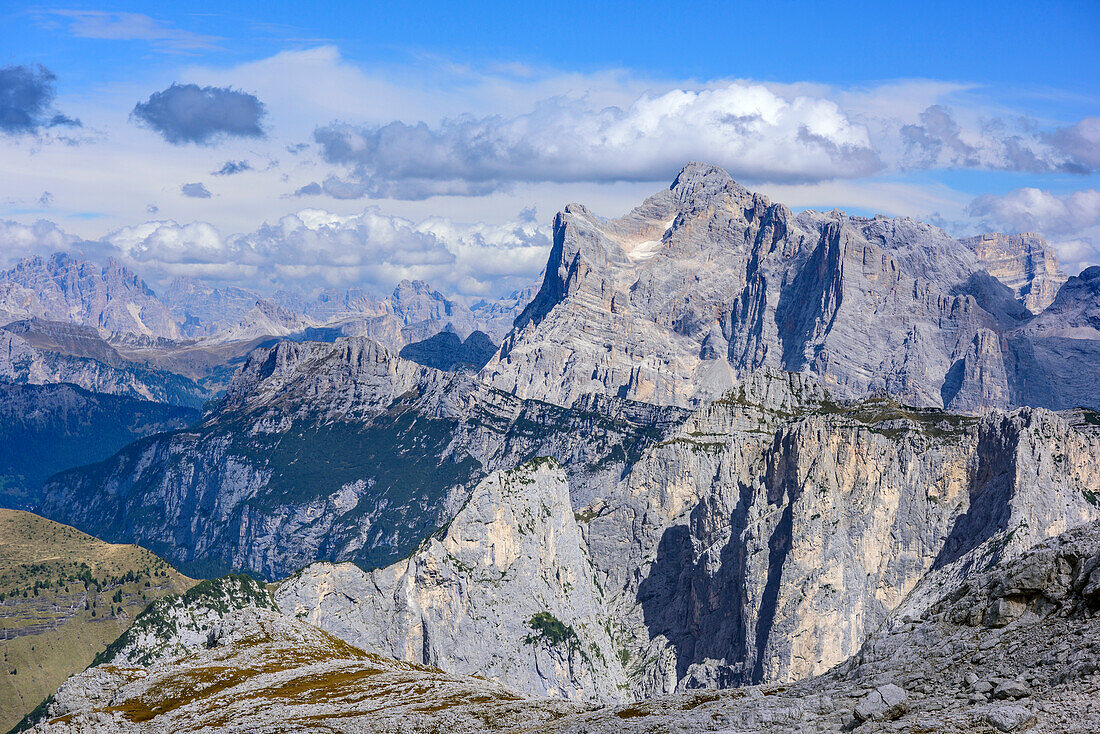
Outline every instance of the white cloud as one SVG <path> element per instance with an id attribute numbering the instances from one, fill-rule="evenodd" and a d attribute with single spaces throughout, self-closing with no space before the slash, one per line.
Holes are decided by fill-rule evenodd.
<path id="1" fill-rule="evenodd" d="M 171 221 L 150 222 L 112 232 L 104 240 L 118 251 L 120 258 L 154 281 L 180 275 L 227 281 L 252 288 L 314 290 L 318 288 L 359 286 L 385 293 L 402 279 L 422 279 L 455 295 L 478 296 L 501 295 L 528 282 L 537 275 L 549 252 L 550 239 L 533 221 L 523 220 L 501 225 L 463 224 L 439 217 L 418 223 L 371 208 L 356 215 L 346 216 L 315 209 L 302 210 L 248 233 L 223 236 L 213 225 L 201 222 L 182 225 Z"/>
<path id="2" fill-rule="evenodd" d="M 989 229 L 1002 229 L 1015 232 L 1028 231 L 1037 232 L 1049 237 L 1067 271 L 1074 274 L 1084 267 L 1100 263 L 1100 191 L 1088 189 L 1060 195 L 1031 187 L 1018 189 L 1004 195 L 984 195 L 975 199 L 969 206 L 968 213 Z"/>
<path id="3" fill-rule="evenodd" d="M 30 225 L 8 220 L 0 220 L 0 264 L 8 266 L 24 258 L 39 256 L 46 257 L 59 250 L 71 250 L 79 245 L 80 238 L 65 232 L 52 222 L 45 220 L 39 220 Z"/>
<path id="4" fill-rule="evenodd" d="M 314 135 L 328 161 L 351 168 L 348 184 L 363 195 L 415 198 L 419 191 L 431 196 L 442 184 L 450 193 L 468 188 L 476 195 L 518 181 L 591 182 L 667 180 L 688 160 L 705 160 L 725 167 L 737 177 L 753 181 L 798 182 L 865 176 L 881 168 L 865 127 L 854 123 L 831 100 L 802 96 L 785 98 L 757 84 L 735 83 L 701 91 L 673 90 L 657 96 L 643 94 L 627 108 L 594 106 L 591 101 L 556 98 L 542 102 L 530 113 L 510 118 L 496 117 L 448 119 L 436 127 L 395 122 L 374 127 L 339 123 L 318 129 Z"/>
<path id="5" fill-rule="evenodd" d="M 1100 224 L 1100 191 L 1090 189 L 1059 195 L 1035 188 L 1021 188 L 1002 196 L 984 195 L 975 199 L 968 208 L 971 216 L 990 219 L 996 223 L 1016 231 L 1028 230 L 1060 235 L 1074 233 Z"/>
<path id="6" fill-rule="evenodd" d="M 973 196 L 908 172 L 915 167 L 960 166 L 1007 169 L 1014 157 L 1023 169 L 1095 170 L 1098 119 L 1017 123 L 1019 111 L 999 107 L 972 84 L 908 79 L 844 89 L 822 84 L 655 78 L 617 69 L 586 73 L 505 64 L 473 68 L 422 55 L 400 66 L 354 64 L 329 45 L 225 67 L 181 66 L 97 87 L 85 97 L 67 95 L 58 104 L 85 123 L 80 144 L 12 138 L 1 142 L 0 214 L 29 226 L 41 214 L 40 191 L 53 193 L 48 216 L 84 241 L 141 236 L 130 257 L 135 266 L 241 281 L 323 283 L 363 279 L 383 282 L 399 272 L 418 272 L 431 281 L 469 293 L 504 290 L 491 279 L 512 272 L 536 275 L 545 257 L 513 231 L 512 213 L 535 204 L 544 221 L 570 201 L 581 201 L 602 215 L 619 216 L 665 184 L 689 158 L 724 164 L 736 178 L 788 205 L 878 211 L 974 225 L 965 208 Z M 175 83 L 249 90 L 266 105 L 265 139 L 228 139 L 218 149 L 173 146 L 127 119 L 136 103 Z M 284 217 L 307 202 L 348 220 L 313 233 L 282 228 Z M 368 227 L 361 197 L 375 195 L 392 229 Z M 242 176 L 212 178 L 228 161 L 267 161 Z M 181 196 L 181 183 L 207 181 L 212 198 Z M 330 163 L 312 137 L 319 125 L 331 132 Z M 1087 229 L 1056 235 L 1086 245 L 1094 235 Z M 487 223 L 444 232 L 434 220 Z M 920 128 L 922 147 L 909 147 L 904 127 Z M 310 240 L 333 264 L 308 259 Z M 1017 225 L 1002 206 L 999 223 L 993 229 Z M 927 112 L 938 105 L 946 112 L 937 123 Z M 162 222 L 134 226 L 154 215 Z M 1042 180 L 1021 177 L 1021 186 Z"/>
<path id="7" fill-rule="evenodd" d="M 139 13 L 78 10 L 49 10 L 38 12 L 42 17 L 55 16 L 69 20 L 69 32 L 76 37 L 106 40 L 144 40 L 164 50 L 187 51 L 214 48 L 219 38 L 195 33 L 174 27 L 170 24 Z"/>

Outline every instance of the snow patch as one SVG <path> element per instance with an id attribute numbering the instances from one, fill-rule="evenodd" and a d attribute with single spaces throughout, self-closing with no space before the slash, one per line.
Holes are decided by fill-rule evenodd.
<path id="1" fill-rule="evenodd" d="M 676 218 L 664 222 L 664 230 L 661 239 L 643 241 L 636 244 L 627 252 L 628 258 L 633 262 L 638 262 L 647 260 L 651 258 L 659 252 Z"/>

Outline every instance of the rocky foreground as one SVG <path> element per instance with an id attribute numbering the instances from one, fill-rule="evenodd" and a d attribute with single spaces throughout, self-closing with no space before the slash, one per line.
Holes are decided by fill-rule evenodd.
<path id="1" fill-rule="evenodd" d="M 240 576 L 202 584 L 180 601 L 160 601 L 90 669 L 71 678 L 35 716 L 34 732 L 287 732 L 310 731 L 391 733 L 434 732 L 804 732 L 808 731 L 911 732 L 1096 732 L 1100 724 L 1100 522 L 1064 533 L 988 570 L 961 578 L 937 577 L 916 593 L 850 659 L 822 675 L 787 685 L 772 684 L 720 691 L 689 691 L 614 708 L 524 697 L 499 684 L 368 654 L 296 618 L 277 613 L 263 588 Z"/>

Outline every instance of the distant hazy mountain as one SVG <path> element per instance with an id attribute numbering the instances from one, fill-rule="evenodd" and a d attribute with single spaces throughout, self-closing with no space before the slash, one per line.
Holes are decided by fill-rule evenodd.
<path id="1" fill-rule="evenodd" d="M 975 252 L 985 270 L 1010 288 L 1018 299 L 1033 313 L 1038 314 L 1050 305 L 1067 276 L 1059 267 L 1053 250 L 1040 235 L 1030 233 L 1009 235 L 997 234 L 985 234 L 960 240 L 960 242 Z"/>
<path id="2" fill-rule="evenodd" d="M 0 314 L 7 314 L 9 320 L 31 317 L 70 322 L 110 332 L 118 331 L 172 337 L 180 335 L 177 323 L 164 305 L 138 276 L 113 259 L 101 267 L 86 261 L 77 260 L 64 253 L 57 253 L 47 259 L 36 257 L 22 261 L 10 270 L 0 273 Z"/>
<path id="3" fill-rule="evenodd" d="M 159 369 L 126 358 L 93 329 L 69 323 L 32 319 L 10 323 L 0 328 L 0 382 L 27 384 L 71 383 L 93 392 L 124 396 L 174 405 L 199 407 L 210 395 L 193 381 L 170 370 Z"/>

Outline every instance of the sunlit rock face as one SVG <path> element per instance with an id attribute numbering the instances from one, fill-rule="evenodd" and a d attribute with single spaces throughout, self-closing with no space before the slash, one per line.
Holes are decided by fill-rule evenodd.
<path id="1" fill-rule="evenodd" d="M 1041 236 L 1033 233 L 1007 234 L 988 233 L 959 240 L 977 255 L 983 267 L 992 275 L 1011 289 L 1018 300 L 1034 314 L 1040 313 L 1052 303 L 1059 289 L 1068 277 L 1059 267 L 1054 251 Z"/>
<path id="2" fill-rule="evenodd" d="M 1029 404 L 1063 408 L 1068 399 L 1096 407 L 1097 396 L 1078 390 L 1065 397 L 1041 383 L 1050 367 L 1019 357 L 1032 344 L 1022 330 L 1033 316 L 1026 304 L 1049 303 L 1062 280 L 1053 255 L 1041 242 L 1014 237 L 995 239 L 985 248 L 955 240 L 938 228 L 908 218 L 852 217 L 841 212 L 792 214 L 790 210 L 740 186 L 723 169 L 690 163 L 671 185 L 619 220 L 603 220 L 581 205 L 569 205 L 555 220 L 554 243 L 542 287 L 482 374 L 491 385 L 515 394 L 568 405 L 594 391 L 653 403 L 686 406 L 711 398 L 729 388 L 736 377 L 763 367 L 816 373 L 835 397 L 854 398 L 882 388 L 910 404 L 971 412 Z M 1100 368 L 1090 360 L 1090 375 Z"/>

